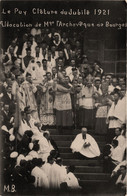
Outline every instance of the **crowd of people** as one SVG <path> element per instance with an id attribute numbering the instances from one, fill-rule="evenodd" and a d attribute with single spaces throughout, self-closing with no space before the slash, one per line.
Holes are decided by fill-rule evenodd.
<path id="1" fill-rule="evenodd" d="M 13 38 L 6 50 L 0 49 L 0 79 L 1 77 L 0 86 L 1 120 L 1 126 L 3 137 L 3 153 L 5 181 L 13 181 L 17 182 L 17 180 L 23 183 L 16 185 L 25 186 L 26 182 L 35 187 L 52 188 L 69 187 L 73 186 L 80 189 L 78 181 L 72 172 L 75 167 L 64 167 L 61 162 L 59 150 L 55 142 L 51 139 L 50 134 L 47 129 L 54 126 L 57 129 L 59 134 L 64 134 L 64 129 L 72 130 L 78 128 L 85 127 L 89 130 L 92 130 L 95 134 L 106 135 L 106 145 L 103 152 L 104 172 L 112 172 L 116 165 L 123 163 L 120 167 L 121 171 L 125 167 L 126 131 L 126 82 L 124 76 L 117 76 L 114 74 L 104 73 L 100 62 L 96 60 L 93 63 L 89 62 L 87 55 L 83 53 L 83 33 L 71 32 L 66 31 L 44 28 L 46 29 L 31 29 L 27 28 L 22 35 L 18 36 L 18 32 Z M 121 172 L 122 178 L 117 179 L 117 184 L 121 183 L 123 176 Z M 97 156 L 101 156 L 98 148 Z M 54 181 L 54 175 L 58 176 Z M 91 146 L 87 144 L 84 148 Z M 75 182 L 75 185 L 71 182 Z M 72 177 L 67 177 L 69 175 Z"/>

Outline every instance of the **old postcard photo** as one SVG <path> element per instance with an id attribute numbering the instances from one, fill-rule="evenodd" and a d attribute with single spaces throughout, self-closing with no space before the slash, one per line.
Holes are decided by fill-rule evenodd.
<path id="1" fill-rule="evenodd" d="M 127 10 L 125 1 L 53 1 L 27 1 L 0 1 L 0 120 L 0 195 L 66 195 L 119 196 L 126 195 L 127 180 L 126 167 L 126 148 L 127 150 L 126 139 L 127 135 L 126 130 L 126 50 Z"/>

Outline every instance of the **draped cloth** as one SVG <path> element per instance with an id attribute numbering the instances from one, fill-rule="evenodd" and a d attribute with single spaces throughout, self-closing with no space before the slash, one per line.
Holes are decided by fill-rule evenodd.
<path id="1" fill-rule="evenodd" d="M 86 135 L 86 139 L 83 139 L 82 134 L 81 132 L 80 134 L 78 134 L 72 143 L 70 147 L 71 148 L 73 152 L 78 152 L 85 156 L 89 158 L 93 158 L 99 156 L 100 156 L 100 150 L 98 146 L 98 145 L 95 140 L 91 135 L 87 134 Z M 84 144 L 89 142 L 90 144 L 90 146 L 84 148 Z"/>

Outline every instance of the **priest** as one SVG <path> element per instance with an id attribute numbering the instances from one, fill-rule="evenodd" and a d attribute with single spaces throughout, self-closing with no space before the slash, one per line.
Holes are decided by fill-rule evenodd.
<path id="1" fill-rule="evenodd" d="M 98 146 L 98 145 L 95 140 L 91 135 L 87 134 L 87 129 L 83 127 L 80 134 L 78 134 L 72 143 L 70 147 L 71 148 L 73 153 L 75 154 L 77 158 L 81 158 L 83 159 L 88 158 L 92 158 L 99 157 L 100 155 L 100 150 Z"/>

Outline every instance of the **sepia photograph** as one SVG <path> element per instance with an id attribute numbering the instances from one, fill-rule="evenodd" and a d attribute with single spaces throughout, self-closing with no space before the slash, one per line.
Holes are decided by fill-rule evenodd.
<path id="1" fill-rule="evenodd" d="M 126 1 L 119 0 L 115 1 L 108 1 L 93 0 L 87 1 L 79 0 L 33 1 L 35 0 L 17 1 L 4 0 L 0 2 L 0 130 L 0 196 L 18 196 L 39 195 L 44 196 L 53 195 L 106 196 L 126 196 L 127 184 L 127 156 L 126 152 L 127 148 L 126 115 L 126 54 L 127 18 L 127 5 Z"/>

